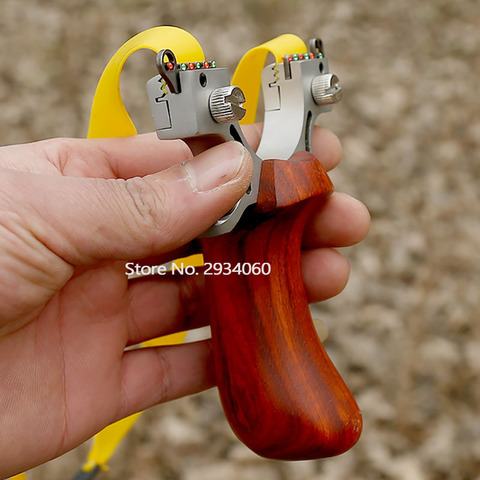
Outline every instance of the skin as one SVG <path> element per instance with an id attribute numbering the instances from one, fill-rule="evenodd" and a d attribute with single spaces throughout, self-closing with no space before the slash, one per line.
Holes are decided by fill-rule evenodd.
<path id="1" fill-rule="evenodd" d="M 239 144 L 226 143 L 192 157 L 192 150 L 182 141 L 160 141 L 153 135 L 98 140 L 58 139 L 0 148 L 0 453 L 0 479 L 45 462 L 72 449 L 114 421 L 154 405 L 214 386 L 210 341 L 125 351 L 125 347 L 156 337 L 207 324 L 201 277 L 157 276 L 128 282 L 125 272 L 125 261 L 135 261 L 154 266 L 193 250 L 193 240 L 233 206 L 247 188 L 253 171 L 250 157 Z M 345 194 L 335 193 L 310 220 L 305 232 L 302 269 L 309 298 L 312 302 L 333 297 L 343 289 L 350 273 L 347 260 L 333 248 L 356 244 L 367 234 L 370 218 L 364 205 Z M 328 171 L 338 164 L 342 152 L 337 138 L 328 130 L 315 129 L 313 151 Z M 252 126 L 245 132 L 253 147 L 258 143 L 261 126 Z"/>

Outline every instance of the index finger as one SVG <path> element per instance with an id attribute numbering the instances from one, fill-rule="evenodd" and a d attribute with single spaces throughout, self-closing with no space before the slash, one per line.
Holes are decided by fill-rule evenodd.
<path id="1" fill-rule="evenodd" d="M 137 176 L 143 176 L 155 173 L 192 158 L 192 152 L 183 140 L 160 140 L 154 132 L 127 137 L 96 139 L 90 139 L 81 147 L 84 149 L 82 159 L 91 172 L 109 169 L 115 178 L 131 178 Z"/>
<path id="2" fill-rule="evenodd" d="M 337 136 L 329 130 L 315 125 L 312 135 L 312 152 L 327 171 L 331 170 L 337 166 L 340 161 L 342 154 L 342 146 Z M 253 150 L 257 149 L 261 139 L 263 125 L 259 123 L 242 126 L 242 130 L 246 138 Z"/>
<path id="3" fill-rule="evenodd" d="M 187 160 L 193 156 L 192 150 L 186 142 L 180 139 L 176 140 L 159 140 L 155 132 L 133 136 L 114 138 L 92 139 L 57 139 L 45 142 L 39 142 L 35 145 L 46 152 L 47 156 L 64 175 L 104 178 L 128 178 L 155 173 Z M 315 126 L 312 137 L 313 152 L 327 171 L 332 169 L 339 163 L 342 153 L 342 148 L 338 139 L 331 131 Z M 256 150 L 261 138 L 262 124 L 251 124 L 243 127 L 244 134 L 252 149 Z M 201 150 L 210 146 L 207 141 Z M 202 143 L 203 139 L 199 138 L 195 141 Z"/>

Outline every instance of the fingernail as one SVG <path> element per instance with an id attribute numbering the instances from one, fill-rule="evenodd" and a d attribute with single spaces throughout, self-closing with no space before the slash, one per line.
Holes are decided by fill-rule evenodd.
<path id="1" fill-rule="evenodd" d="M 219 187 L 229 182 L 235 178 L 240 170 L 247 152 L 245 148 L 238 142 L 231 141 L 214 147 L 204 152 L 183 164 L 188 176 L 193 189 L 198 192 L 206 192 Z"/>

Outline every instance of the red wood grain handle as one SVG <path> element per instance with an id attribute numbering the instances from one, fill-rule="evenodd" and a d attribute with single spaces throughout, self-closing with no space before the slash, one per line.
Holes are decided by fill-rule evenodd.
<path id="1" fill-rule="evenodd" d="M 361 415 L 353 397 L 329 358 L 317 336 L 310 314 L 300 266 L 302 236 L 307 219 L 332 190 L 332 184 L 317 160 L 309 155 L 297 161 L 267 161 L 262 168 L 261 189 L 257 211 L 266 213 L 253 214 L 247 223 L 229 234 L 201 240 L 205 262 L 228 262 L 232 264 L 271 264 L 270 275 L 211 275 L 206 277 L 210 308 L 213 348 L 217 381 L 221 399 L 226 415 L 235 433 L 245 444 L 259 455 L 274 459 L 293 460 L 320 458 L 340 454 L 354 445 L 360 435 L 362 424 Z"/>

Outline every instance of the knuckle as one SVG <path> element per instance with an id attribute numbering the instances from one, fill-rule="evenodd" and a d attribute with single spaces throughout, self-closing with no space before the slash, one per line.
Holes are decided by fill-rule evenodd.
<path id="1" fill-rule="evenodd" d="M 165 186 L 160 182 L 155 182 L 155 185 L 145 179 L 138 177 L 126 179 L 123 183 L 129 206 L 135 218 L 142 228 L 148 228 L 156 231 L 164 229 L 167 223 L 168 201 L 168 197 Z"/>
<path id="2" fill-rule="evenodd" d="M 172 365 L 164 351 L 160 348 L 155 349 L 156 355 L 155 371 L 153 372 L 153 376 L 157 379 L 158 391 L 158 401 L 163 402 L 168 401 L 171 397 L 173 392 L 172 383 L 172 378 L 173 372 Z"/>
<path id="3" fill-rule="evenodd" d="M 48 139 L 38 143 L 38 147 L 42 147 L 48 161 L 51 163 L 63 174 L 73 156 L 77 154 L 77 150 L 72 148 L 73 144 L 76 143 L 73 139 L 61 138 L 55 138 L 51 139 Z"/>

